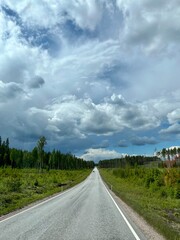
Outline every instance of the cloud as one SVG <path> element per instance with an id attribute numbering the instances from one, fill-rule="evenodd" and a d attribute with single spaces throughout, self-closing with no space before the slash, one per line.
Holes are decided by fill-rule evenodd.
<path id="1" fill-rule="evenodd" d="M 106 148 L 108 148 L 110 145 L 108 140 L 103 140 L 101 143 L 96 145 L 92 146 L 93 149 Z"/>
<path id="2" fill-rule="evenodd" d="M 170 124 L 174 124 L 180 122 L 180 108 L 178 108 L 173 111 L 167 114 L 167 117 Z"/>
<path id="3" fill-rule="evenodd" d="M 9 0 L 7 1 L 3 1 L 3 5 L 4 5 L 6 9 L 13 9 L 15 13 L 17 13 L 20 19 L 21 17 L 22 21 L 27 23 L 30 25 L 47 27 L 49 23 L 50 26 L 56 24 L 58 16 L 57 15 L 57 10 L 58 4 L 55 3 L 55 1 L 52 1 L 51 4 L 49 4 L 45 1 L 35 2 L 30 1 L 22 2 Z"/>
<path id="4" fill-rule="evenodd" d="M 72 95 L 68 95 L 53 101 L 55 102 L 50 105 L 46 105 L 42 108 L 34 107 L 30 107 L 25 110 L 24 107 L 24 103 L 20 104 L 19 108 L 21 109 L 14 114 L 14 126 L 12 126 L 13 132 L 15 132 L 17 137 L 22 134 L 28 138 L 35 133 L 41 136 L 44 132 L 49 140 L 53 134 L 55 139 L 64 139 L 65 141 L 68 139 L 85 139 L 92 135 L 107 136 L 124 131 L 128 128 L 133 131 L 155 128 L 159 125 L 159 119 L 154 116 L 151 116 L 151 111 L 141 106 L 133 106 L 132 104 L 124 102 L 124 104 L 111 102 L 110 98 L 107 102 L 107 98 L 104 102 L 95 104 L 91 99 L 80 99 Z M 98 147 L 108 147 L 108 141 L 104 140 Z M 32 102 L 28 97 L 25 102 Z M 33 133 L 29 134 L 29 132 Z"/>
<path id="5" fill-rule="evenodd" d="M 83 29 L 88 29 L 92 31 L 95 29 L 101 18 L 102 14 L 102 6 L 103 8 L 102 2 L 104 1 L 100 1 L 98 2 L 94 0 L 93 0 L 90 2 L 87 0 L 83 1 L 61 1 L 63 2 L 61 6 L 65 9 L 63 10 L 66 11 L 67 17 L 73 20 L 77 25 L 78 26 Z"/>
<path id="6" fill-rule="evenodd" d="M 119 94 L 117 95 L 118 94 L 114 94 L 109 98 L 107 98 L 105 99 L 107 103 L 112 104 L 116 104 L 114 105 L 125 107 L 127 104 L 123 96 Z"/>
<path id="7" fill-rule="evenodd" d="M 145 137 L 136 137 L 132 139 L 131 138 L 131 143 L 134 145 L 139 146 L 143 146 L 147 144 L 153 144 L 151 145 L 157 144 L 157 140 L 153 137 L 149 137 L 143 136 Z"/>
<path id="8" fill-rule="evenodd" d="M 121 103 L 115 104 L 108 99 L 106 98 L 103 103 L 96 104 L 90 99 L 78 99 L 74 96 L 63 98 L 55 104 L 49 107 L 52 117 L 51 121 L 60 125 L 64 122 L 71 121 L 71 127 L 73 126 L 80 132 L 86 135 L 93 134 L 104 135 L 108 135 L 117 132 L 117 133 L 127 128 L 134 130 L 156 128 L 159 124 L 159 119 L 154 116 L 151 116 L 151 111 L 147 108 L 140 105 L 139 106 L 128 103 L 122 105 Z"/>
<path id="9" fill-rule="evenodd" d="M 100 161 L 98 160 L 112 159 L 117 158 L 121 158 L 123 155 L 121 153 L 117 152 L 114 150 L 108 150 L 100 148 L 98 149 L 87 149 L 85 153 L 82 156 L 81 154 L 81 158 L 82 158 L 86 160 L 92 160 L 96 162 Z"/>
<path id="10" fill-rule="evenodd" d="M 101 18 L 103 5 L 103 1 L 98 2 L 94 0 L 90 2 L 85 0 L 86 1 L 75 1 L 71 0 L 67 1 L 63 0 L 59 2 L 53 0 L 51 3 L 47 1 L 41 1 L 32 3 L 32 1 L 24 2 L 13 1 L 9 0 L 4 3 L 5 7 L 4 8 L 5 10 L 9 8 L 14 9 L 22 20 L 24 22 L 29 25 L 36 27 L 45 27 L 47 28 L 54 27 L 58 24 L 63 24 L 66 20 L 71 20 L 79 27 L 83 29 L 88 29 L 92 31 L 95 29 Z M 11 11 L 5 11 L 8 13 Z"/>
<path id="11" fill-rule="evenodd" d="M 118 147 L 128 147 L 127 140 L 121 140 L 119 141 L 118 142 Z"/>
<path id="12" fill-rule="evenodd" d="M 14 82 L 9 83 L 5 83 L 1 81 L 0 82 L 0 102 L 5 102 L 10 99 L 14 99 L 16 97 L 20 95 L 22 95 L 23 91 L 19 84 L 13 83 Z"/>
<path id="13" fill-rule="evenodd" d="M 151 1 L 147 0 L 146 1 L 142 0 L 134 1 L 118 0 L 117 3 L 118 7 L 123 11 L 125 28 L 124 29 L 123 41 L 131 45 L 138 45 L 144 51 L 148 53 L 162 51 L 166 48 L 173 43 L 178 45 L 180 34 L 180 28 L 177 23 L 180 21 L 179 12 L 180 8 L 177 0 L 174 0 L 170 2 L 166 0 L 164 1 L 158 1 L 158 3 L 151 3 Z"/>
<path id="14" fill-rule="evenodd" d="M 172 125 L 165 129 L 160 130 L 160 134 L 167 135 L 176 135 L 180 134 L 180 124 L 176 123 Z"/>
<path id="15" fill-rule="evenodd" d="M 43 84 L 44 86 L 45 82 L 43 78 L 39 76 L 36 76 L 30 80 L 28 84 L 30 88 L 40 88 Z"/>
<path id="16" fill-rule="evenodd" d="M 95 105 L 92 104 L 93 108 L 89 113 L 89 110 L 82 121 L 82 127 L 86 129 L 91 132 L 98 134 L 110 134 L 114 132 L 120 132 L 124 129 L 129 128 L 133 130 L 148 129 L 157 127 L 160 124 L 159 119 L 152 115 L 151 114 L 151 110 L 144 106 L 140 104 L 136 104 L 136 105 L 125 102 L 116 102 L 118 104 L 114 104 L 114 100 L 113 102 L 110 101 L 114 98 L 116 99 L 119 97 L 114 95 L 109 99 L 106 98 L 104 103 L 99 104 Z"/>
<path id="17" fill-rule="evenodd" d="M 167 114 L 167 119 L 169 124 L 167 125 L 170 125 L 166 128 L 161 129 L 159 132 L 161 135 L 161 136 L 165 136 L 169 138 L 173 135 L 177 137 L 180 135 L 180 123 L 179 125 L 180 121 L 180 108 L 176 108 L 175 110 L 171 111 Z"/>

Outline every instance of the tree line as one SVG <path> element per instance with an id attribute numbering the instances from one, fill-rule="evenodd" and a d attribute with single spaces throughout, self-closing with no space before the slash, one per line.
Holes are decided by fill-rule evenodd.
<path id="1" fill-rule="evenodd" d="M 127 166 L 131 166 L 133 167 L 137 165 L 144 165 L 150 163 L 155 162 L 159 160 L 161 160 L 156 156 L 151 156 L 153 157 L 145 156 L 134 156 L 126 155 L 125 157 L 121 158 L 111 159 L 107 160 L 103 160 L 99 161 L 99 167 L 104 168 L 122 168 Z"/>
<path id="2" fill-rule="evenodd" d="M 32 151 L 23 150 L 9 147 L 9 139 L 4 140 L 3 142 L 0 136 L 0 167 L 23 168 L 37 168 L 41 171 L 43 169 L 48 169 L 46 170 L 54 169 L 58 169 L 67 170 L 76 169 L 93 168 L 94 166 L 94 162 L 92 161 L 86 161 L 73 155 L 70 153 L 63 154 L 60 150 L 55 150 L 55 148 L 52 152 L 48 152 L 44 151 L 44 147 L 46 144 L 46 139 L 43 135 L 38 141 L 36 146 L 32 149 Z"/>
<path id="3" fill-rule="evenodd" d="M 156 154 L 158 157 L 162 157 L 164 161 L 165 160 L 173 160 L 177 159 L 180 155 L 180 147 L 175 147 L 173 148 L 164 148 L 160 151 L 156 152 Z"/>

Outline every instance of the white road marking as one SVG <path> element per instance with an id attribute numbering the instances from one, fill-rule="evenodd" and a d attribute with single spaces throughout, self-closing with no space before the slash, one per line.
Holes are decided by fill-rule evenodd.
<path id="1" fill-rule="evenodd" d="M 134 236 L 136 240 L 140 240 L 140 239 L 131 225 L 121 210 L 113 198 L 109 192 L 107 188 L 102 180 L 101 178 L 101 180 L 108 194 L 115 205 L 123 218 L 126 223 Z"/>

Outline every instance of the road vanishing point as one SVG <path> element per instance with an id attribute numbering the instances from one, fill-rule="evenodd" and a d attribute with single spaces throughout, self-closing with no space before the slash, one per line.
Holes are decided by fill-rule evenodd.
<path id="1" fill-rule="evenodd" d="M 91 173 L 87 179 L 78 185 L 55 196 L 36 205 L 0 221 L 0 240 L 147 240 L 138 228 L 135 223 L 130 220 L 123 211 L 121 207 L 113 198 L 101 179 L 98 169 L 96 169 Z"/>

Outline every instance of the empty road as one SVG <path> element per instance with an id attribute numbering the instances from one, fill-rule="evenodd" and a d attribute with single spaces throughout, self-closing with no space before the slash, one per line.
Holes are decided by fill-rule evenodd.
<path id="1" fill-rule="evenodd" d="M 102 181 L 97 169 L 96 168 L 87 179 L 77 186 L 62 193 L 51 199 L 41 203 L 0 222 L 0 240 L 62 240 L 138 240 L 146 240 L 142 234 L 134 224 L 128 222 L 126 218 L 122 216 L 121 211 L 117 206 Z"/>

